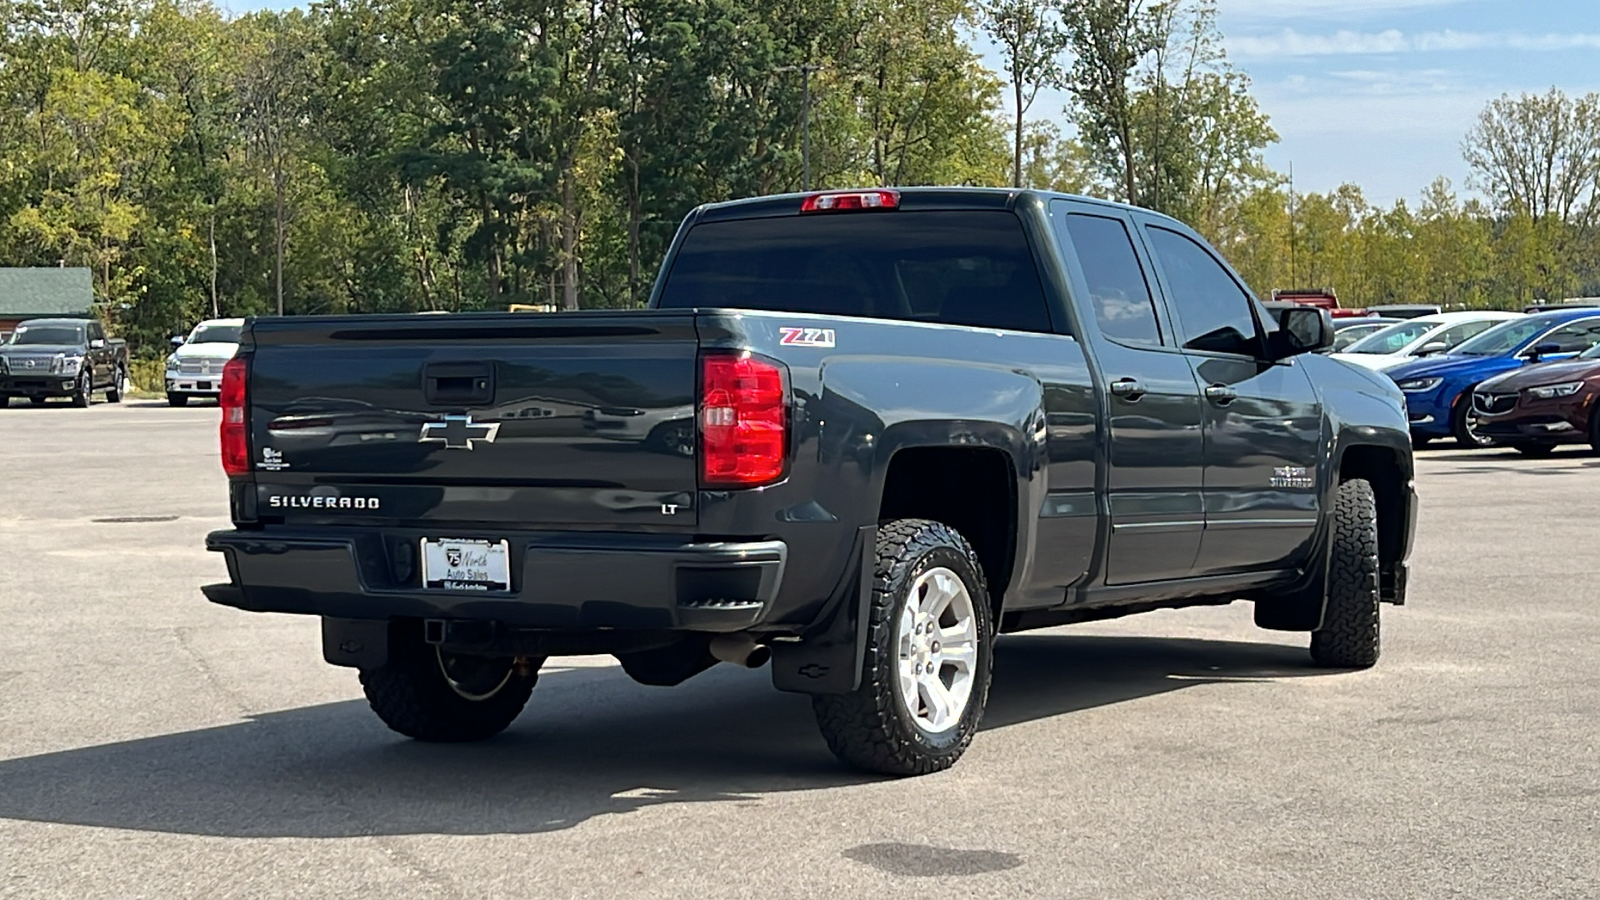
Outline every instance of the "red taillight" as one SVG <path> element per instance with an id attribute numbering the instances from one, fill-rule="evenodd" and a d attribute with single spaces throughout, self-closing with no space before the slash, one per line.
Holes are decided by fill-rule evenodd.
<path id="1" fill-rule="evenodd" d="M 749 355 L 705 355 L 702 360 L 699 420 L 701 451 L 701 480 L 704 487 L 753 487 L 771 483 L 782 478 L 786 460 L 788 412 L 785 370 L 779 365 Z"/>
<path id="2" fill-rule="evenodd" d="M 802 203 L 801 213 L 898 209 L 900 196 L 898 191 L 890 190 L 870 190 L 862 191 L 827 192 L 807 196 Z"/>
<path id="3" fill-rule="evenodd" d="M 242 358 L 236 357 L 229 360 L 224 366 L 219 399 L 222 415 L 220 429 L 220 443 L 222 463 L 225 473 L 231 476 L 248 474 L 251 469 L 245 413 L 246 399 L 246 361 Z"/>

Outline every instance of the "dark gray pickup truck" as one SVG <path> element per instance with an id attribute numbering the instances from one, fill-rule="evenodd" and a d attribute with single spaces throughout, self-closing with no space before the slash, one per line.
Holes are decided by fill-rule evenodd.
<path id="1" fill-rule="evenodd" d="M 127 344 L 124 340 L 108 338 L 101 323 L 95 319 L 59 318 L 25 320 L 0 348 L 0 407 L 8 406 L 12 397 L 26 397 L 35 405 L 42 405 L 51 397 L 68 398 L 75 407 L 90 406 L 94 392 L 104 390 L 110 403 L 118 403 L 129 391 Z"/>
<path id="2" fill-rule="evenodd" d="M 1167 608 L 1251 601 L 1261 627 L 1309 633 L 1312 662 L 1355 669 L 1378 661 L 1380 602 L 1404 603 L 1415 510 L 1411 446 L 1402 397 L 1389 380 L 1315 354 L 1333 340 L 1327 313 L 1310 307 L 1267 313 L 1218 255 L 1183 224 L 1139 209 L 1031 191 L 917 188 L 783 196 L 704 206 L 682 224 L 645 311 L 254 320 L 224 378 L 222 448 L 236 527 L 207 539 L 226 559 L 230 582 L 204 588 L 210 600 L 242 609 L 322 616 L 325 659 L 358 669 L 372 707 L 391 728 L 420 740 L 476 740 L 501 732 L 524 708 L 543 660 L 553 655 L 613 654 L 638 682 L 671 686 L 719 662 L 770 666 L 777 689 L 812 694 L 818 722 L 838 757 L 871 771 L 915 775 L 951 766 L 971 740 L 986 703 L 995 635 Z"/>

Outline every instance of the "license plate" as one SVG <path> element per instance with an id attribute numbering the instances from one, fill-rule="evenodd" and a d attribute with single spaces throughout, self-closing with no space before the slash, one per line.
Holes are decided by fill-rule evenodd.
<path id="1" fill-rule="evenodd" d="M 434 538 L 422 540 L 421 550 L 423 582 L 425 589 L 479 592 L 509 592 L 511 588 L 508 541 L 492 542 L 479 540 Z"/>

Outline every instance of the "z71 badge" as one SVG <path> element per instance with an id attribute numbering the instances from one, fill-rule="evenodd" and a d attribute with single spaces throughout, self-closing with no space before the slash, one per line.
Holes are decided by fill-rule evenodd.
<path id="1" fill-rule="evenodd" d="M 780 327 L 781 338 L 780 345 L 825 348 L 832 348 L 836 346 L 835 329 L 829 329 L 802 327 Z"/>

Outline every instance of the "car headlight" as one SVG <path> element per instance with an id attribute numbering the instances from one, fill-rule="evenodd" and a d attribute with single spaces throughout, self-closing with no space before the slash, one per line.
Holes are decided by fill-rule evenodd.
<path id="1" fill-rule="evenodd" d="M 53 370 L 56 374 L 67 375 L 76 375 L 83 363 L 83 356 L 57 356 L 54 362 Z"/>
<path id="2" fill-rule="evenodd" d="M 1529 388 L 1526 392 L 1531 398 L 1541 400 L 1553 399 L 1571 396 L 1583 388 L 1583 381 Z"/>
<path id="3" fill-rule="evenodd" d="M 1443 379 L 1439 377 L 1406 380 L 1398 383 L 1400 390 L 1407 393 L 1421 393 L 1433 390 L 1441 384 Z"/>
<path id="4" fill-rule="evenodd" d="M 165 371 L 169 373 L 175 372 L 180 369 L 180 364 L 176 356 L 169 356 L 165 362 Z"/>

